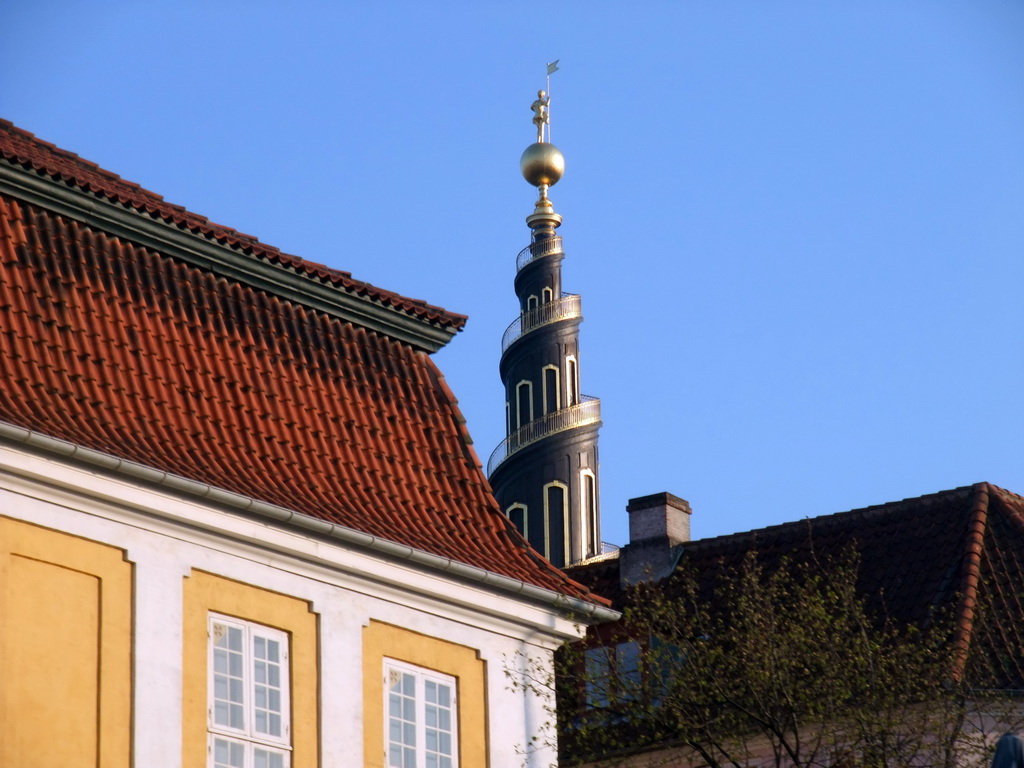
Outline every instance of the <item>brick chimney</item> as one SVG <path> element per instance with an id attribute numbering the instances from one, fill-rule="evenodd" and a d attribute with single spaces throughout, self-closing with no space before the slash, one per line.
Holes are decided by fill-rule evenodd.
<path id="1" fill-rule="evenodd" d="M 685 500 L 666 492 L 630 499 L 628 505 L 630 542 L 620 550 L 620 581 L 623 587 L 645 581 L 660 580 L 671 574 L 678 560 L 681 544 L 690 540 L 690 517 L 692 513 L 689 503 Z"/>

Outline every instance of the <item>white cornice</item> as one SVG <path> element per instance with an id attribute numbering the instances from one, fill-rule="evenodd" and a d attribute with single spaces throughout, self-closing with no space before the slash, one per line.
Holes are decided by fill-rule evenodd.
<path id="1" fill-rule="evenodd" d="M 166 520 L 181 526 L 285 554 L 359 576 L 407 593 L 411 591 L 479 613 L 487 613 L 569 639 L 576 636 L 578 623 L 598 623 L 618 619 L 618 613 L 604 607 L 531 585 L 502 575 L 249 498 L 0 422 L 0 464 L 13 474 L 47 485 L 103 501 L 107 510 L 111 503 Z"/>

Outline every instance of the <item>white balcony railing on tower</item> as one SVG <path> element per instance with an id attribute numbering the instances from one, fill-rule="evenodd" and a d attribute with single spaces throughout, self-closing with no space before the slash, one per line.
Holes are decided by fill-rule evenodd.
<path id="1" fill-rule="evenodd" d="M 510 324 L 505 331 L 502 338 L 502 354 L 506 351 L 512 343 L 525 334 L 539 327 L 562 320 L 581 317 L 581 302 L 579 294 L 564 294 L 561 298 L 540 305 L 523 313 Z"/>
<path id="2" fill-rule="evenodd" d="M 562 240 L 561 236 L 556 236 L 533 243 L 522 250 L 517 257 L 517 272 L 521 270 L 528 264 L 534 260 L 545 256 L 562 253 Z"/>
<path id="3" fill-rule="evenodd" d="M 487 472 L 489 477 L 499 465 L 514 453 L 543 438 L 559 432 L 600 422 L 600 398 L 583 395 L 579 404 L 560 409 L 530 422 L 517 430 L 507 437 L 492 451 L 487 464 Z"/>

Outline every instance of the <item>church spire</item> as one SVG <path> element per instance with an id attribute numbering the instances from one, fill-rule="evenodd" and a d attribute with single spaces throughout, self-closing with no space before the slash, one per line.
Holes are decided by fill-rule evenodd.
<path id="1" fill-rule="evenodd" d="M 531 232 L 531 243 L 519 253 L 514 286 L 521 310 L 503 336 L 499 370 L 506 392 L 506 437 L 487 461 L 490 481 L 502 509 L 533 546 L 560 567 L 582 561 L 601 553 L 597 441 L 600 424 L 600 400 L 579 394 L 579 326 L 583 319 L 580 296 L 561 292 L 562 238 L 555 233 L 562 221 L 547 193 L 562 178 L 565 168 L 564 156 L 550 141 L 550 84 L 531 105 L 537 141 L 526 148 L 519 161 L 524 178 L 540 192 L 533 211 L 525 220 Z M 548 76 L 557 69 L 557 61 L 548 65 Z"/>

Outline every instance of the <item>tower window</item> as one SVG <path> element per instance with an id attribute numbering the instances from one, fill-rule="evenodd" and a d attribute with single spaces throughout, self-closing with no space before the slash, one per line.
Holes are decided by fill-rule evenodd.
<path id="1" fill-rule="evenodd" d="M 545 548 L 543 553 L 556 567 L 563 567 L 569 563 L 569 555 L 567 551 L 569 523 L 568 514 L 568 488 L 563 484 L 557 481 L 544 485 Z"/>
<path id="2" fill-rule="evenodd" d="M 553 298 L 553 293 L 551 288 L 545 287 L 542 291 L 541 298 L 541 302 L 545 304 L 551 302 Z"/>
<path id="3" fill-rule="evenodd" d="M 596 477 L 592 469 L 584 469 L 580 471 L 582 527 L 581 534 L 581 551 L 584 557 L 592 557 L 600 553 L 598 522 L 597 518 Z"/>
<path id="4" fill-rule="evenodd" d="M 524 538 L 528 538 L 527 506 L 520 503 L 516 503 L 509 506 L 506 510 L 506 516 L 517 529 L 522 534 Z"/>
<path id="5" fill-rule="evenodd" d="M 544 385 L 543 394 L 543 410 L 544 414 L 555 412 L 560 408 L 559 373 L 557 366 L 550 365 L 544 367 L 543 372 Z"/>
<path id="6" fill-rule="evenodd" d="M 580 400 L 579 395 L 578 370 L 576 358 L 573 356 L 566 356 L 566 384 L 567 406 L 571 406 L 579 404 Z"/>
<path id="7" fill-rule="evenodd" d="M 527 311 L 535 310 L 538 306 L 538 297 L 535 295 L 530 295 L 527 299 Z"/>
<path id="8" fill-rule="evenodd" d="M 516 388 L 517 400 L 517 418 L 516 423 L 517 429 L 522 427 L 533 420 L 533 401 L 532 382 L 524 380 L 518 383 Z"/>

